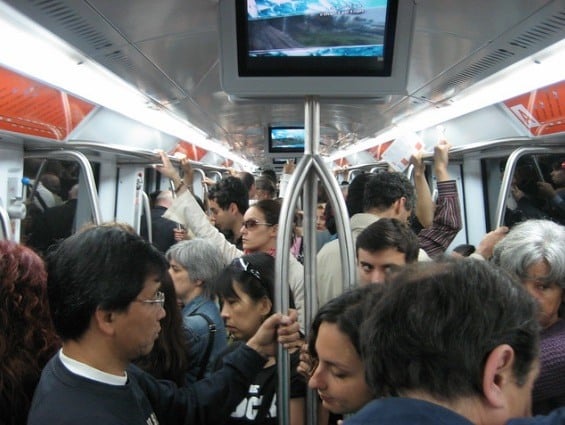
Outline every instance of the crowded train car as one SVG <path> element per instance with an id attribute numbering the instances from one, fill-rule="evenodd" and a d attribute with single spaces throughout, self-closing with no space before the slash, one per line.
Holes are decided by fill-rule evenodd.
<path id="1" fill-rule="evenodd" d="M 442 222 L 422 236 L 436 245 L 424 254 L 433 259 L 446 255 L 466 255 L 479 248 L 486 235 L 534 219 L 565 225 L 565 6 L 564 0 L 443 1 L 439 0 L 135 0 L 0 0 L 0 238 L 29 247 L 42 258 L 54 247 L 86 225 L 114 222 L 125 223 L 164 253 L 176 242 L 198 236 L 218 243 L 224 263 L 256 251 L 283 253 L 275 257 L 276 311 L 285 311 L 295 302 L 304 334 L 319 307 L 338 293 L 316 289 L 316 280 L 337 280 L 338 292 L 356 284 L 356 222 L 351 215 L 368 211 L 360 199 L 354 209 L 355 180 L 395 172 L 415 186 L 413 217 L 404 217 L 419 232 Z M 288 381 L 279 378 L 279 423 L 290 423 Z M 270 244 L 252 248 L 246 235 L 258 227 L 266 232 L 276 223 Z M 241 178 L 248 192 L 242 205 L 225 193 L 235 190 L 227 182 L 234 177 Z M 197 214 L 184 216 L 178 202 L 186 192 L 201 206 Z M 325 245 L 334 241 L 340 267 L 324 269 Z M 447 190 L 453 197 L 448 224 L 435 218 Z M 317 422 L 316 397 L 307 393 L 308 423 Z M 288 376 L 290 362 L 276 362 L 280 375 Z M 206 223 L 221 229 L 221 233 L 206 233 Z M 281 282 L 295 282 L 290 295 Z M 196 224 L 200 213 L 208 216 L 205 224 Z M 418 201 L 428 210 L 420 215 Z M 274 211 L 268 202 L 280 200 Z"/>

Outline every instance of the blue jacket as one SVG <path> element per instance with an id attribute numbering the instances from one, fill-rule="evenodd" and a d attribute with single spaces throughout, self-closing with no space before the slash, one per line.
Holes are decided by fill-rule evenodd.
<path id="1" fill-rule="evenodd" d="M 466 418 L 453 411 L 439 405 L 417 399 L 394 397 L 380 399 L 374 400 L 366 405 L 359 411 L 344 422 L 345 425 L 412 425 L 416 424 L 421 425 L 472 425 L 472 423 Z"/>
<path id="2" fill-rule="evenodd" d="M 206 372 L 205 376 L 209 376 L 214 364 L 213 361 L 218 354 L 226 348 L 227 344 L 227 336 L 224 323 L 217 306 L 215 302 L 201 295 L 195 298 L 185 305 L 182 311 L 183 324 L 186 332 L 191 362 L 191 367 L 187 379 L 188 383 L 195 382 L 208 346 L 210 335 L 209 326 L 208 322 L 200 313 L 205 315 L 213 321 L 216 327 L 212 349 L 210 355 L 207 360 Z"/>

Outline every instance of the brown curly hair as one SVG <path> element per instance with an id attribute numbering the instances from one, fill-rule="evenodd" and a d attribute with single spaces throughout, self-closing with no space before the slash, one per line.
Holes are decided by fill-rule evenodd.
<path id="1" fill-rule="evenodd" d="M 60 346 L 60 342 L 52 325 L 46 293 L 46 270 L 42 259 L 30 248 L 11 241 L 2 240 L 0 244 L 0 330 L 0 403 L 0 423 L 13 424 L 25 424 L 32 397 L 43 367 Z"/>

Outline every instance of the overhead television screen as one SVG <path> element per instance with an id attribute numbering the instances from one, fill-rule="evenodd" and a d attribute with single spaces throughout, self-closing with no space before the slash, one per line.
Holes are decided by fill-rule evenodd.
<path id="1" fill-rule="evenodd" d="M 238 54 L 240 75 L 303 76 L 336 75 L 390 75 L 396 16 L 396 2 L 388 0 L 366 0 L 352 1 L 330 0 L 291 0 L 287 1 L 259 0 L 236 1 L 238 26 Z"/>
<path id="2" fill-rule="evenodd" d="M 301 127 L 269 127 L 269 153 L 295 153 L 304 151 L 305 141 L 305 130 Z"/>
<path id="3" fill-rule="evenodd" d="M 286 96 L 307 95 L 369 97 L 380 94 L 405 93 L 413 20 L 413 6 L 411 1 L 389 0 L 220 0 L 220 54 L 222 87 L 229 94 L 237 96 Z"/>

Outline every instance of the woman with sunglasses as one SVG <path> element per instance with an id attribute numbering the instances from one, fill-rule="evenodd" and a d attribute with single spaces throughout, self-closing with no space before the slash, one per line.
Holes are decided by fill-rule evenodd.
<path id="1" fill-rule="evenodd" d="M 246 254 L 257 252 L 264 252 L 274 257 L 276 253 L 276 243 L 280 210 L 280 202 L 273 200 L 266 200 L 260 201 L 248 208 L 244 215 L 241 232 L 242 238 L 243 251 L 239 250 L 235 245 L 227 241 L 223 234 L 211 224 L 206 215 L 199 206 L 191 192 L 192 186 L 192 170 L 189 160 L 185 159 L 181 161 L 185 179 L 181 179 L 177 171 L 170 161 L 166 153 L 160 152 L 162 165 L 156 167 L 163 175 L 175 182 L 177 189 L 177 197 L 164 215 L 167 218 L 183 225 L 194 233 L 196 237 L 206 239 L 218 247 L 222 253 L 224 262 L 228 264 L 234 259 Z M 304 277 L 303 266 L 290 254 L 289 263 L 289 284 L 298 312 L 301 329 L 304 329 Z"/>
<path id="2" fill-rule="evenodd" d="M 254 253 L 237 258 L 221 273 L 214 286 L 222 302 L 221 315 L 225 322 L 226 329 L 234 341 L 223 354 L 226 354 L 252 337 L 265 319 L 273 314 L 274 300 L 274 258 L 266 253 Z M 278 424 L 276 402 L 277 374 L 276 357 L 271 356 L 264 367 L 257 375 L 249 387 L 248 394 L 231 414 L 231 418 L 225 423 L 230 425 L 249 424 Z M 296 350 L 291 356 L 290 409 L 290 425 L 303 425 L 304 412 L 305 382 L 296 370 L 300 354 Z M 221 367 L 221 360 L 219 360 L 217 367 Z M 292 308 L 292 297 L 290 297 L 290 305 Z M 217 358 L 222 359 L 222 354 Z"/>

